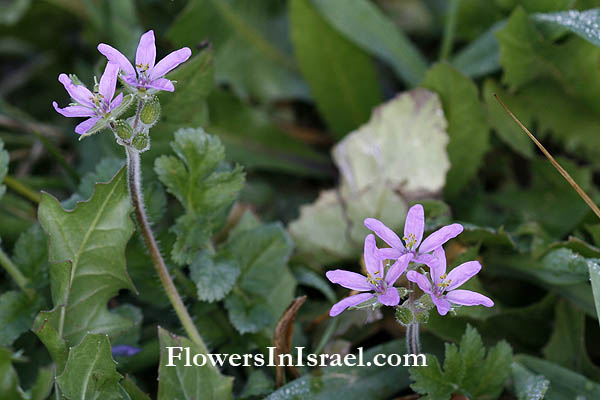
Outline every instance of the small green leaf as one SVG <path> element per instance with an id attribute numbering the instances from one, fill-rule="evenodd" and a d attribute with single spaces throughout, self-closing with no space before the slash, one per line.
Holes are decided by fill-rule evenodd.
<path id="1" fill-rule="evenodd" d="M 439 94 L 445 114 L 448 121 L 448 132 L 450 139 L 447 149 L 451 167 L 448 172 L 446 186 L 444 191 L 447 196 L 456 196 L 475 176 L 483 161 L 483 157 L 489 146 L 489 129 L 482 105 L 479 101 L 479 95 L 477 87 L 470 79 L 460 73 L 447 63 L 440 63 L 433 66 L 427 73 L 422 85 Z"/>
<path id="2" fill-rule="evenodd" d="M 60 314 L 60 318 L 50 318 L 59 324 L 53 327 L 70 346 L 77 344 L 87 332 L 101 332 L 116 336 L 126 331 L 132 326 L 132 322 L 107 310 L 107 302 L 122 289 L 135 290 L 126 270 L 125 247 L 135 227 L 129 217 L 131 209 L 126 183 L 126 174 L 123 168 L 109 183 L 96 185 L 95 193 L 89 201 L 80 203 L 71 211 L 65 211 L 54 197 L 44 193 L 39 208 L 39 220 L 49 239 L 50 276 L 53 300 L 55 307 L 50 313 Z"/>
<path id="3" fill-rule="evenodd" d="M 0 138 L 0 200 L 6 191 L 6 187 L 2 183 L 4 179 L 8 172 L 9 156 L 8 152 L 4 148 L 4 143 Z"/>
<path id="4" fill-rule="evenodd" d="M 285 309 L 293 299 L 296 282 L 287 265 L 293 246 L 291 239 L 280 224 L 266 224 L 256 228 L 240 231 L 230 237 L 225 247 L 239 263 L 241 267 L 241 273 L 233 293 L 225 299 L 225 305 L 228 310 L 230 319 L 233 324 L 240 333 L 255 332 L 268 328 L 268 335 L 272 335 L 275 324 Z"/>
<path id="5" fill-rule="evenodd" d="M 48 276 L 49 265 L 48 260 L 48 246 L 45 234 L 39 224 L 34 224 L 26 231 L 21 234 L 15 245 L 13 259 L 16 264 L 24 275 L 29 279 L 30 285 L 37 289 L 47 287 L 49 283 Z"/>
<path id="6" fill-rule="evenodd" d="M 271 377 L 265 373 L 265 371 L 261 369 L 255 369 L 249 375 L 245 386 L 240 396 L 242 399 L 258 397 L 265 396 L 269 394 L 273 391 L 275 387 L 275 383 Z"/>
<path id="7" fill-rule="evenodd" d="M 518 398 L 518 400 L 543 400 L 546 393 L 549 387 L 550 382 L 542 375 L 536 375 L 517 362 L 513 362 L 511 365 L 511 372 L 514 389 L 514 391 Z"/>
<path id="8" fill-rule="evenodd" d="M 64 396 L 70 399 L 91 399 L 114 400 L 122 400 L 119 383 L 121 376 L 116 369 L 116 362 L 112 359 L 111 346 L 107 335 L 101 334 L 87 334 L 80 344 L 70 350 L 67 362 L 63 372 L 56 380 Z"/>
<path id="9" fill-rule="evenodd" d="M 374 64 L 368 55 L 330 26 L 316 10 L 310 0 L 291 0 L 289 7 L 292 40 L 295 55 L 303 75 L 309 85 L 318 108 L 332 131 L 339 139 L 368 120 L 371 111 L 381 100 L 380 92 Z"/>
<path id="10" fill-rule="evenodd" d="M 190 274 L 192 279 L 196 284 L 198 291 L 198 296 L 200 300 L 212 302 L 223 299 L 232 289 L 240 273 L 240 267 L 236 260 L 229 254 L 222 252 L 212 257 L 202 251 L 194 260 L 190 266 Z"/>
<path id="11" fill-rule="evenodd" d="M 44 300 L 39 296 L 35 295 L 31 298 L 22 291 L 8 291 L 0 295 L 0 346 L 10 346 L 23 333 L 30 329 L 37 314 L 44 305 Z"/>
<path id="12" fill-rule="evenodd" d="M 409 369 L 411 378 L 414 382 L 411 387 L 416 393 L 426 394 L 432 400 L 448 400 L 451 396 L 455 389 L 455 388 L 451 381 L 446 379 L 441 369 L 439 362 L 435 356 L 428 356 L 426 367 L 417 367 Z M 448 359 L 448 349 L 447 347 L 446 352 Z"/>
<path id="13" fill-rule="evenodd" d="M 396 27 L 394 21 L 380 11 L 377 5 L 365 0 L 354 0 L 351 8 L 342 0 L 311 0 L 317 9 L 329 23 L 342 33 L 345 37 L 353 42 L 367 52 L 387 62 L 401 79 L 410 86 L 415 86 L 423 79 L 427 66 L 427 61 L 418 49 L 401 30 Z"/>
<path id="14" fill-rule="evenodd" d="M 492 25 L 488 30 L 457 53 L 450 63 L 459 71 L 470 78 L 475 78 L 487 75 L 500 69 L 499 48 L 495 34 L 499 30 L 503 28 L 506 23 L 505 21 L 501 21 Z"/>
<path id="15" fill-rule="evenodd" d="M 160 342 L 160 352 L 158 400 L 196 400 L 200 399 L 213 400 L 225 400 L 233 398 L 232 391 L 233 378 L 222 375 L 206 356 L 207 362 L 202 366 L 185 366 L 185 361 L 174 360 L 175 366 L 169 366 L 168 347 L 175 348 L 173 354 L 177 354 L 177 347 L 190 349 L 191 356 L 198 354 L 208 355 L 206 349 L 198 346 L 186 338 L 177 336 L 159 327 L 158 334 Z M 185 357 L 185 353 L 182 348 L 181 358 Z"/>
<path id="16" fill-rule="evenodd" d="M 172 147 L 178 157 L 170 156 L 162 156 L 155 160 L 155 170 L 167 190 L 176 197 L 185 208 L 186 214 L 178 219 L 173 229 L 178 237 L 172 251 L 172 259 L 180 264 L 190 264 L 198 252 L 202 250 L 212 233 L 224 223 L 227 212 L 235 200 L 244 183 L 244 174 L 240 167 L 230 168 L 223 163 L 224 149 L 218 138 L 208 135 L 201 129 L 181 129 L 175 133 L 175 139 L 172 143 Z"/>

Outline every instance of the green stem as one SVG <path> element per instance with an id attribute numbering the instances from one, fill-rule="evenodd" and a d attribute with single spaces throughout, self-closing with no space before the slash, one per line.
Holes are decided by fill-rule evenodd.
<path id="1" fill-rule="evenodd" d="M 446 60 L 450 55 L 452 50 L 454 39 L 459 7 L 460 5 L 460 0 L 449 0 L 447 17 L 443 35 L 439 58 L 441 60 Z"/>
<path id="2" fill-rule="evenodd" d="M 26 293 L 30 298 L 34 295 L 32 289 L 27 287 L 29 280 L 22 273 L 19 269 L 12 261 L 4 251 L 0 247 L 0 264 L 8 273 L 13 279 L 22 291 Z"/>
<path id="3" fill-rule="evenodd" d="M 39 204 L 41 197 L 39 193 L 37 193 L 16 179 L 8 175 L 6 175 L 4 179 L 3 183 L 11 189 L 26 198 L 37 204 Z"/>
<path id="4" fill-rule="evenodd" d="M 163 259 L 151 229 L 146 213 L 143 201 L 141 183 L 141 173 L 139 152 L 135 149 L 129 146 L 125 146 L 127 155 L 128 173 L 128 186 L 136 218 L 143 237 L 161 282 L 174 309 L 187 334 L 193 342 L 205 349 L 206 347 L 176 288 Z"/>
<path id="5" fill-rule="evenodd" d="M 413 282 L 409 281 L 409 287 L 408 285 L 409 293 L 409 308 L 413 316 L 413 320 L 406 328 L 406 334 L 407 350 L 408 354 L 420 354 L 419 323 L 415 319 L 414 293 L 415 287 Z"/>

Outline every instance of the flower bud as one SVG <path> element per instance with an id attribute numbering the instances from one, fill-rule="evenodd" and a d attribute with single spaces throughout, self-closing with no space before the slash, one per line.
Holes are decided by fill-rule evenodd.
<path id="1" fill-rule="evenodd" d="M 133 135 L 133 129 L 130 125 L 130 124 L 122 120 L 117 120 L 114 124 L 114 130 L 117 136 L 123 140 L 130 140 Z"/>
<path id="2" fill-rule="evenodd" d="M 396 308 L 395 313 L 397 321 L 401 324 L 405 326 L 409 325 L 413 320 L 413 316 L 412 312 L 409 308 L 400 306 Z"/>
<path id="3" fill-rule="evenodd" d="M 154 124 L 158 121 L 160 115 L 161 109 L 159 100 L 157 96 L 153 96 L 145 102 L 141 111 L 140 116 L 140 121 L 146 125 L 150 126 Z"/>
<path id="4" fill-rule="evenodd" d="M 136 149 L 141 152 L 145 151 L 149 148 L 150 140 L 149 134 L 145 131 L 139 133 L 133 138 L 132 142 L 132 146 Z"/>
<path id="5" fill-rule="evenodd" d="M 427 324 L 427 323 L 429 319 L 429 311 L 427 310 L 425 311 L 421 311 L 416 313 L 415 316 L 416 320 L 420 323 L 423 324 Z"/>

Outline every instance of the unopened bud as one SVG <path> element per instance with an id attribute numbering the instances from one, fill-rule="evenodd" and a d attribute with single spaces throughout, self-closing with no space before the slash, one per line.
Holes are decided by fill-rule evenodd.
<path id="1" fill-rule="evenodd" d="M 429 319 L 429 311 L 420 311 L 415 314 L 415 317 L 418 322 L 422 324 L 427 324 L 427 323 Z"/>
<path id="2" fill-rule="evenodd" d="M 145 151 L 149 148 L 150 138 L 147 132 L 140 132 L 133 138 L 132 142 L 132 146 L 141 152 Z"/>
<path id="3" fill-rule="evenodd" d="M 140 114 L 140 121 L 146 125 L 152 125 L 158 121 L 161 112 L 161 108 L 159 100 L 157 96 L 153 96 L 145 102 Z"/>
<path id="4" fill-rule="evenodd" d="M 117 120 L 114 124 L 114 130 L 117 136 L 123 140 L 129 140 L 133 135 L 133 129 L 130 125 L 130 124 L 122 120 Z"/>
<path id="5" fill-rule="evenodd" d="M 398 306 L 400 307 L 396 307 L 395 313 L 397 321 L 401 324 L 405 326 L 409 325 L 413 320 L 413 314 L 411 310 L 406 307 Z"/>

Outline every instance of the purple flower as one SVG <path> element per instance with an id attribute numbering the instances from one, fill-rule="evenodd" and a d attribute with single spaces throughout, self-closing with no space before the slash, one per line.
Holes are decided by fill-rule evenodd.
<path id="1" fill-rule="evenodd" d="M 111 46 L 103 43 L 98 45 L 98 49 L 100 53 L 107 57 L 109 61 L 118 64 L 123 74 L 124 83 L 142 90 L 153 89 L 157 91 L 162 90 L 172 92 L 174 91 L 174 86 L 172 82 L 163 77 L 169 72 L 188 59 L 191 55 L 191 50 L 186 47 L 172 52 L 165 57 L 155 65 L 156 52 L 154 32 L 151 30 L 142 35 L 136 53 L 136 63 L 135 68 L 123 54 Z"/>
<path id="2" fill-rule="evenodd" d="M 407 254 L 400 257 L 389 269 L 386 275 L 382 260 L 377 254 L 377 249 L 374 235 L 370 234 L 365 238 L 364 249 L 364 259 L 367 272 L 367 276 L 362 275 L 354 272 L 342 270 L 333 270 L 326 273 L 327 278 L 332 282 L 350 289 L 368 293 L 362 293 L 350 296 L 333 305 L 330 311 L 330 316 L 337 316 L 347 308 L 361 303 L 376 296 L 378 301 L 383 305 L 392 306 L 396 306 L 400 300 L 397 289 L 393 285 L 406 269 L 413 256 L 412 254 Z"/>
<path id="3" fill-rule="evenodd" d="M 458 290 L 456 289 L 480 271 L 481 267 L 480 263 L 476 261 L 465 262 L 446 274 L 446 261 L 445 252 L 441 246 L 434 251 L 434 255 L 438 261 L 431 269 L 432 282 L 424 275 L 415 271 L 409 271 L 407 274 L 407 279 L 417 284 L 422 291 L 429 294 L 440 315 L 446 315 L 451 307 L 451 303 L 465 306 L 482 305 L 487 307 L 491 307 L 495 304 L 491 299 L 479 293 L 467 290 Z"/>
<path id="4" fill-rule="evenodd" d="M 380 221 L 373 218 L 367 218 L 364 222 L 365 226 L 372 231 L 392 248 L 387 248 L 379 249 L 379 255 L 384 259 L 396 259 L 405 254 L 410 253 L 414 255 L 414 262 L 429 264 L 434 260 L 430 255 L 426 254 L 441 246 L 449 240 L 459 235 L 463 230 L 462 225 L 455 223 L 441 228 L 430 235 L 426 239 L 422 241 L 424 230 L 424 210 L 421 204 L 416 204 L 409 209 L 406 218 L 404 229 L 404 236 L 402 240 L 389 228 Z"/>
<path id="5" fill-rule="evenodd" d="M 118 73 L 119 69 L 118 65 L 109 62 L 107 65 L 98 85 L 98 92 L 92 92 L 83 85 L 75 85 L 69 77 L 65 74 L 60 74 L 58 80 L 62 83 L 69 94 L 76 104 L 68 106 L 64 108 L 59 108 L 57 102 L 51 103 L 57 112 L 66 117 L 90 117 L 75 127 L 75 132 L 82 135 L 89 131 L 100 119 L 108 117 L 111 111 L 121 104 L 123 97 L 123 93 L 121 93 L 113 100 L 116 87 Z"/>
<path id="6" fill-rule="evenodd" d="M 112 355 L 115 356 L 121 356 L 130 357 L 140 352 L 141 350 L 139 348 L 127 345 L 117 345 L 112 347 Z"/>

